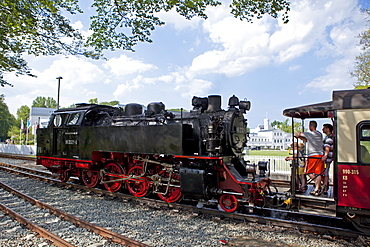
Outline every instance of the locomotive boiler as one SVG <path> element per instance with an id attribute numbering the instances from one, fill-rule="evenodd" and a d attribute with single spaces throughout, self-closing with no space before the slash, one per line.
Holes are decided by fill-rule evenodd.
<path id="1" fill-rule="evenodd" d="M 37 163 L 44 166 L 54 173 L 58 174 L 61 181 L 67 181 L 70 176 L 78 177 L 87 187 L 102 185 L 109 191 L 126 191 L 137 197 L 156 195 L 163 200 L 170 203 L 176 202 L 182 199 L 204 204 L 217 205 L 223 210 L 233 212 L 243 205 L 251 206 L 264 206 L 267 200 L 273 200 L 269 188 L 270 182 L 267 162 L 260 162 L 256 165 L 244 162 L 243 153 L 247 140 L 247 121 L 243 116 L 250 108 L 250 101 L 240 100 L 235 96 L 230 97 L 227 110 L 221 109 L 221 96 L 213 95 L 206 97 L 192 97 L 192 110 L 168 111 L 162 102 L 149 103 L 145 110 L 142 104 L 131 103 L 122 108 L 90 104 L 78 104 L 75 108 L 59 109 L 52 114 L 48 127 L 38 129 Z"/>

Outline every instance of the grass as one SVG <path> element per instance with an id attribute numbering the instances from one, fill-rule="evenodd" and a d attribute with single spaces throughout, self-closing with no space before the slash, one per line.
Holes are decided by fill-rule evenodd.
<path id="1" fill-rule="evenodd" d="M 289 156 L 289 152 L 287 150 L 283 151 L 275 150 L 249 150 L 249 155 L 253 155 L 268 156 Z"/>

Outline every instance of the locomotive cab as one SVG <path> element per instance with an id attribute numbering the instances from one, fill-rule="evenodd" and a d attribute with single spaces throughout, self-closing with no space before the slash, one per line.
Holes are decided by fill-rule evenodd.
<path id="1" fill-rule="evenodd" d="M 38 147 L 37 152 L 39 156 L 50 156 L 54 157 L 78 159 L 88 157 L 81 157 L 80 151 L 81 145 L 81 128 L 87 126 L 98 126 L 107 125 L 112 121 L 112 117 L 120 113 L 120 109 L 108 106 L 101 106 L 93 104 L 78 104 L 76 108 L 69 108 L 56 110 L 51 116 L 47 128 L 42 128 L 37 130 L 38 140 Z"/>

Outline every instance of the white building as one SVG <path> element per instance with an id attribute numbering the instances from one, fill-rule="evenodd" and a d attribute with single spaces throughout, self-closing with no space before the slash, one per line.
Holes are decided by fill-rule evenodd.
<path id="1" fill-rule="evenodd" d="M 290 133 L 288 133 L 276 128 L 272 128 L 269 122 L 269 119 L 265 118 L 264 120 L 264 124 L 258 126 L 254 129 L 250 129 L 249 140 L 247 144 L 249 149 L 274 149 L 283 150 L 288 149 L 292 141 L 292 137 Z"/>
<path id="2" fill-rule="evenodd" d="M 42 127 L 46 127 L 48 123 L 50 116 L 56 109 L 52 108 L 32 107 L 31 106 L 30 115 L 30 122 L 26 124 L 30 126 L 26 126 L 29 127 L 33 127 L 32 130 L 32 131 L 35 136 L 36 132 L 36 126 Z"/>

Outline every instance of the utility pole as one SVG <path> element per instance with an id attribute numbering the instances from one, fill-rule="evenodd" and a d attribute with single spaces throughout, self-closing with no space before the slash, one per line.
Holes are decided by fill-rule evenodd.
<path id="1" fill-rule="evenodd" d="M 60 95 L 60 80 L 62 79 L 64 79 L 60 76 L 56 78 L 58 81 L 58 87 L 57 102 L 57 109 L 59 109 L 59 105 Z"/>

